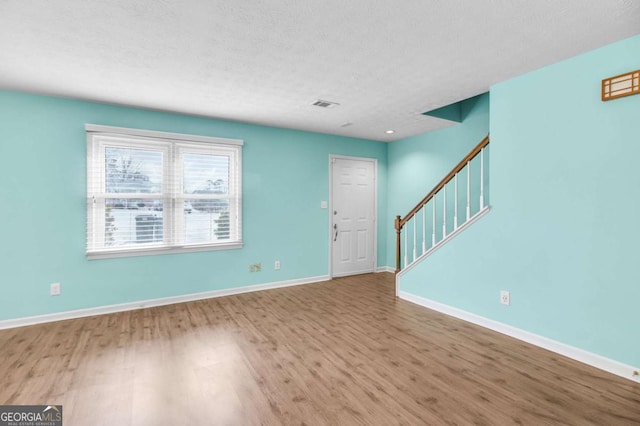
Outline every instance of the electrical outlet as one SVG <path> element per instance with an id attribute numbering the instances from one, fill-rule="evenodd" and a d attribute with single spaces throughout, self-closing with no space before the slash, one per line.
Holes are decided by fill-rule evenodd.
<path id="1" fill-rule="evenodd" d="M 50 295 L 53 296 L 57 296 L 61 294 L 61 284 L 59 283 L 54 283 L 50 284 Z"/>
<path id="2" fill-rule="evenodd" d="M 274 269 L 276 270 L 280 270 L 281 265 L 279 260 L 276 260 L 274 264 Z"/>
<path id="3" fill-rule="evenodd" d="M 501 291 L 500 294 L 500 303 L 504 305 L 510 305 L 510 292 L 508 291 Z"/>

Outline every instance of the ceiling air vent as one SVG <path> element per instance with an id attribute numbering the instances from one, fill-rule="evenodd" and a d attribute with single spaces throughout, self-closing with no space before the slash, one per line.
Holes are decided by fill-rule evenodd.
<path id="1" fill-rule="evenodd" d="M 322 100 L 316 100 L 312 105 L 324 108 L 332 108 L 339 105 L 338 103 Z"/>

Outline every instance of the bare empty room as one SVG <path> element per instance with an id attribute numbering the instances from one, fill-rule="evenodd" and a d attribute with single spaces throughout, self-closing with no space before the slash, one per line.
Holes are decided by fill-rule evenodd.
<path id="1" fill-rule="evenodd" d="M 0 0 L 0 267 L 0 424 L 77 425 L 640 425 L 640 287 L 637 280 L 637 200 L 640 121 L 640 3 L 628 0 L 478 1 L 186 1 Z"/>

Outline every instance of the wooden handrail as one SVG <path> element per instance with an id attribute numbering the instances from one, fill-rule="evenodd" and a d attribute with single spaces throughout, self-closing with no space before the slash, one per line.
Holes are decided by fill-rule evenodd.
<path id="1" fill-rule="evenodd" d="M 396 272 L 399 272 L 401 255 L 400 251 L 401 239 L 401 231 L 405 224 L 437 194 L 447 184 L 466 166 L 468 162 L 474 158 L 489 144 L 490 139 L 488 134 L 484 139 L 465 156 L 440 182 L 403 218 L 399 216 L 396 217 L 394 224 L 396 231 L 396 246 Z"/>
<path id="2" fill-rule="evenodd" d="M 455 175 L 459 172 L 466 166 L 467 162 L 471 161 L 481 150 L 489 144 L 490 140 L 488 134 L 484 139 L 463 158 L 440 182 L 404 217 L 400 221 L 400 229 L 426 204 L 430 201 L 433 196 L 455 177 Z"/>

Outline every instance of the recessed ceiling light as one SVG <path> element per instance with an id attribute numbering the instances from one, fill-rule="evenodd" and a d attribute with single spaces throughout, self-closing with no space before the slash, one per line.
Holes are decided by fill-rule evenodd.
<path id="1" fill-rule="evenodd" d="M 396 132 L 393 130 L 388 130 L 384 132 L 387 134 L 392 134 Z"/>

